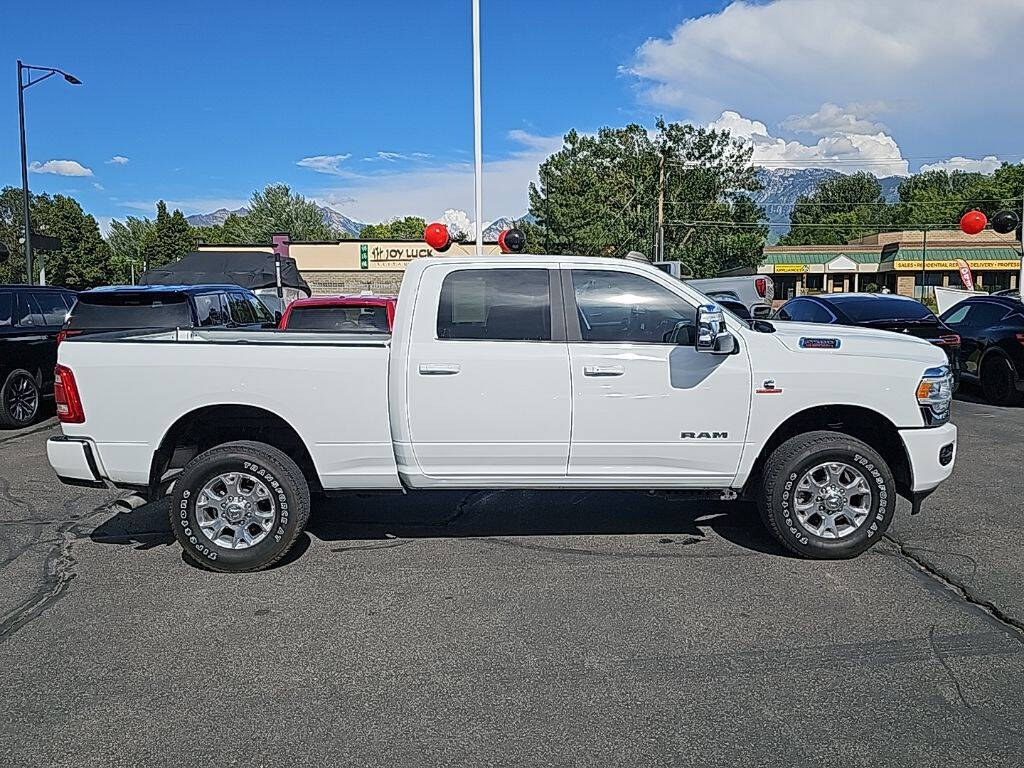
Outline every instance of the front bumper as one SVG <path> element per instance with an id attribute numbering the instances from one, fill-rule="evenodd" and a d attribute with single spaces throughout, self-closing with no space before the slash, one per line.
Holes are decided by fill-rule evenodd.
<path id="1" fill-rule="evenodd" d="M 910 490 L 915 494 L 925 494 L 931 491 L 950 476 L 955 464 L 957 429 L 951 422 L 939 427 L 898 430 L 903 441 L 910 464 L 911 476 Z"/>
<path id="2" fill-rule="evenodd" d="M 61 436 L 48 439 L 46 447 L 48 461 L 62 482 L 71 485 L 83 485 L 93 487 L 103 487 L 107 484 L 103 481 L 91 444 L 86 440 Z"/>

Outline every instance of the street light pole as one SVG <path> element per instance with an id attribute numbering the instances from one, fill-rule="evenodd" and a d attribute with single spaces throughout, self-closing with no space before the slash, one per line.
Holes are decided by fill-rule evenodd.
<path id="1" fill-rule="evenodd" d="M 59 69 L 47 67 L 38 67 L 26 65 L 19 59 L 17 63 L 18 85 L 20 145 L 23 194 L 23 217 L 26 269 L 26 278 L 29 285 L 33 285 L 33 259 L 31 239 L 30 206 L 24 108 L 24 90 L 31 86 L 56 74 L 60 74 L 68 83 L 79 86 L 82 82 L 72 75 Z M 33 71 L 47 73 L 32 80 Z"/>
<path id="2" fill-rule="evenodd" d="M 480 42 L 480 11 L 479 0 L 472 0 L 473 54 L 474 123 L 474 152 L 475 168 L 474 179 L 476 231 L 475 244 L 475 252 L 477 256 L 481 256 L 483 239 L 482 224 L 482 170 L 481 87 Z"/>
<path id="3" fill-rule="evenodd" d="M 23 218 L 27 284 L 33 285 L 31 233 L 29 210 L 29 196 L 24 109 L 24 88 L 22 74 L 23 67 L 22 60 L 17 60 L 20 143 L 20 147 L 23 201 Z"/>

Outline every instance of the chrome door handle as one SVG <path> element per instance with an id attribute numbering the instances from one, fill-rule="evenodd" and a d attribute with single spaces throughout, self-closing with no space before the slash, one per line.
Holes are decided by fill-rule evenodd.
<path id="1" fill-rule="evenodd" d="M 603 377 L 614 376 L 620 376 L 624 374 L 624 367 L 620 365 L 615 365 L 611 366 L 584 366 L 583 371 L 585 376 Z"/>
<path id="2" fill-rule="evenodd" d="M 421 375 L 454 375 L 460 373 L 461 366 L 457 364 L 434 364 L 427 363 L 419 365 L 418 370 Z"/>

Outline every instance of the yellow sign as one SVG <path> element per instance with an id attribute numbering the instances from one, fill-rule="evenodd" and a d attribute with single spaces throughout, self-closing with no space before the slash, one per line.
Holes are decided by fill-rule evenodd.
<path id="1" fill-rule="evenodd" d="M 777 264 L 773 267 L 776 274 L 783 273 L 803 273 L 807 271 L 807 264 Z"/>
<path id="2" fill-rule="evenodd" d="M 1008 260 L 970 260 L 966 262 L 972 270 L 1019 270 L 1022 262 L 1018 259 Z M 958 271 L 960 267 L 958 260 L 928 260 L 926 264 L 926 271 Z M 896 270 L 920 271 L 922 267 L 922 260 L 898 260 L 893 262 Z"/>

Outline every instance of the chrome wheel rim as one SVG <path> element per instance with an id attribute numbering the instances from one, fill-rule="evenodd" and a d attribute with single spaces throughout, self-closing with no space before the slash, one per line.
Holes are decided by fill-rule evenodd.
<path id="1" fill-rule="evenodd" d="M 794 511 L 797 519 L 808 533 L 826 539 L 839 539 L 850 535 L 860 528 L 870 515 L 873 498 L 870 484 L 861 470 L 845 462 L 826 462 L 815 466 L 805 472 L 797 484 L 794 499 Z"/>
<path id="2" fill-rule="evenodd" d="M 228 549 L 245 549 L 259 544 L 273 528 L 277 514 L 277 507 L 273 496 L 263 480 L 253 475 L 242 472 L 230 472 L 217 475 L 204 485 L 197 496 L 196 505 L 196 516 L 200 530 L 214 545 Z"/>
<path id="3" fill-rule="evenodd" d="M 4 401 L 5 409 L 12 419 L 20 423 L 30 422 L 38 410 L 39 398 L 39 393 L 34 381 L 28 374 L 17 374 L 8 381 L 4 391 Z"/>

